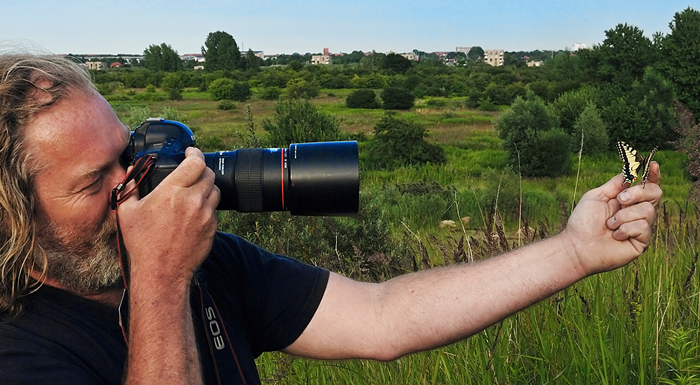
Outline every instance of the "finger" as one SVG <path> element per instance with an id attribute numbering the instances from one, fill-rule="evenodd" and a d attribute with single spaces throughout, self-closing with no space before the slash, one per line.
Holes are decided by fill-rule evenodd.
<path id="1" fill-rule="evenodd" d="M 660 167 L 658 163 L 654 161 L 652 161 L 649 166 L 649 174 L 647 179 L 647 183 L 653 183 L 658 185 L 660 181 L 661 176 Z"/>
<path id="2" fill-rule="evenodd" d="M 186 188 L 192 186 L 198 182 L 207 169 L 203 154 L 200 150 L 191 147 L 186 150 L 185 158 L 170 175 L 166 178 L 170 184 Z"/>
<path id="3" fill-rule="evenodd" d="M 631 222 L 627 222 L 621 225 L 618 229 L 613 232 L 613 237 L 615 240 L 622 241 L 629 240 L 635 248 L 641 253 L 648 247 L 651 234 L 650 226 L 648 222 L 644 220 L 639 220 Z"/>
<path id="4" fill-rule="evenodd" d="M 638 184 L 627 189 L 621 192 L 617 197 L 618 202 L 624 207 L 626 207 L 643 202 L 649 202 L 656 206 L 660 200 L 662 195 L 662 191 L 658 184 L 648 182 L 645 184 Z"/>
<path id="5" fill-rule="evenodd" d="M 608 219 L 606 223 L 609 229 L 614 230 L 626 223 L 642 220 L 651 225 L 655 221 L 656 215 L 654 205 L 650 202 L 641 202 L 639 203 L 622 209 L 616 212 L 613 216 Z"/>

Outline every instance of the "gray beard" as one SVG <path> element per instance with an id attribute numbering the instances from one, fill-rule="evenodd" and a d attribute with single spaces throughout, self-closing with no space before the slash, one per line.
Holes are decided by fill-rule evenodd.
<path id="1" fill-rule="evenodd" d="M 97 233 L 88 236 L 75 234 L 71 231 L 66 231 L 58 226 L 51 223 L 40 226 L 39 237 L 39 243 L 45 251 L 48 265 L 46 272 L 47 278 L 57 281 L 63 288 L 79 295 L 88 295 L 97 294 L 120 285 L 122 276 L 121 266 L 117 248 L 116 226 L 108 220 Z"/>

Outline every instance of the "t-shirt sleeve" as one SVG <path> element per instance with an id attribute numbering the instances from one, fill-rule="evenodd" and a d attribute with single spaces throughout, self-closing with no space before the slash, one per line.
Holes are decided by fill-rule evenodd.
<path id="1" fill-rule="evenodd" d="M 215 240 L 212 255 L 206 263 L 213 269 L 213 274 L 219 296 L 223 294 L 232 304 L 234 311 L 240 311 L 252 351 L 256 356 L 265 351 L 281 350 L 295 341 L 304 330 L 314 315 L 325 291 L 329 275 L 327 270 L 306 264 L 291 258 L 270 253 L 240 238 L 231 235 L 219 234 Z"/>

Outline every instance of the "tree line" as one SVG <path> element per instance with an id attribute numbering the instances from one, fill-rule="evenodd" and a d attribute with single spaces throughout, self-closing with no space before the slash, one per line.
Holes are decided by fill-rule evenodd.
<path id="1" fill-rule="evenodd" d="M 528 67 L 523 61 L 510 58 L 504 66 L 493 67 L 478 60 L 467 60 L 458 66 L 449 66 L 437 58 L 423 53 L 418 61 L 410 61 L 401 55 L 374 53 L 368 56 L 358 51 L 345 56 L 353 63 L 336 62 L 330 65 L 309 65 L 300 54 L 285 65 L 267 66 L 251 50 L 242 55 L 232 35 L 219 31 L 209 34 L 202 49 L 205 60 L 204 71 L 185 70 L 176 59 L 177 53 L 165 43 L 145 49 L 145 68 L 123 68 L 95 73 L 97 83 L 107 93 L 111 83 L 134 88 L 153 86 L 169 90 L 170 99 L 176 99 L 183 88 L 192 87 L 211 92 L 216 100 L 245 100 L 254 95 L 274 101 L 280 97 L 310 99 L 319 95 L 321 89 L 355 89 L 347 101 L 349 107 L 399 109 L 412 107 L 414 98 L 460 98 L 466 108 L 505 111 L 495 124 L 513 167 L 517 165 L 526 176 L 558 175 L 566 171 L 567 162 L 552 162 L 551 159 L 566 159 L 572 152 L 594 153 L 612 150 L 617 140 L 624 140 L 644 151 L 656 146 L 670 150 L 678 140 L 676 109 L 677 104 L 688 110 L 696 120 L 700 117 L 700 12 L 690 7 L 675 14 L 669 25 L 671 32 L 665 36 L 657 32 L 649 39 L 639 27 L 621 23 L 605 32 L 605 41 L 589 50 L 551 52 L 541 67 Z M 533 154 L 526 159 L 522 156 L 529 151 Z"/>

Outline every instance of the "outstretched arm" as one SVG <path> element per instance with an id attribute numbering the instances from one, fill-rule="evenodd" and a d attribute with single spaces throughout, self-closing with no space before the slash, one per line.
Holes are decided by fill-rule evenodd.
<path id="1" fill-rule="evenodd" d="M 434 269 L 398 277 L 380 284 L 361 283 L 332 273 L 323 299 L 316 314 L 302 335 L 286 351 L 299 355 L 329 359 L 356 358 L 393 359 L 409 353 L 441 346 L 470 336 L 508 316 L 592 274 L 617 268 L 630 262 L 640 255 L 649 244 L 656 208 L 662 193 L 659 186 L 660 172 L 658 164 L 653 163 L 646 189 L 639 185 L 628 188 L 622 185 L 623 177 L 618 175 L 603 185 L 586 193 L 572 214 L 565 230 L 558 235 L 487 260 Z"/>

